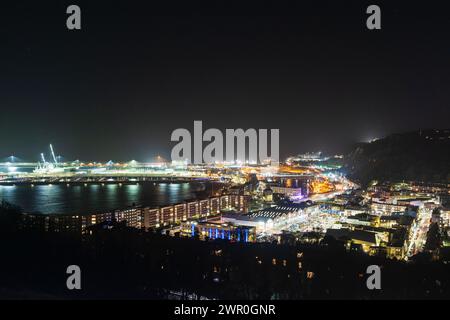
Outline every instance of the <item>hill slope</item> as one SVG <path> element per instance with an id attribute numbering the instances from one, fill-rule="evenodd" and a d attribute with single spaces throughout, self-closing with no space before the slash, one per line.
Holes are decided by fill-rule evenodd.
<path id="1" fill-rule="evenodd" d="M 345 167 L 350 177 L 365 184 L 374 179 L 382 181 L 393 181 L 404 180 L 434 182 L 450 182 L 450 129 L 443 130 L 431 130 L 411 132 L 399 134 L 394 134 L 370 143 L 361 143 L 355 146 L 353 150 L 345 159 Z"/>

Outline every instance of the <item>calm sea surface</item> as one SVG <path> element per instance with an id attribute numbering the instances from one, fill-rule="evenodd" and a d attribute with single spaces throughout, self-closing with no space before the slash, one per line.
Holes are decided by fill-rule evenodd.
<path id="1" fill-rule="evenodd" d="M 104 184 L 73 185 L 67 186 L 65 184 L 51 185 L 34 185 L 0 186 L 0 199 L 22 207 L 25 212 L 38 212 L 55 214 L 64 213 L 86 214 L 90 213 L 103 212 L 114 209 L 127 207 L 132 205 L 159 206 L 178 203 L 195 197 L 196 193 L 205 189 L 205 185 L 201 183 L 141 183 L 139 184 Z"/>

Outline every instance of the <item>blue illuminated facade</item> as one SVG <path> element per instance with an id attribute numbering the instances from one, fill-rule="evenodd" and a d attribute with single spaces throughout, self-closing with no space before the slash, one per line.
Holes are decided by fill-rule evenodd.
<path id="1" fill-rule="evenodd" d="M 253 242 L 256 237 L 255 228 L 243 226 L 235 226 L 231 224 L 219 224 L 204 222 L 205 223 L 200 222 L 198 223 L 192 223 L 186 224 L 183 230 L 184 234 L 191 237 L 199 236 L 200 238 L 205 240 L 209 238 L 214 240 L 217 239 L 242 242 Z"/>

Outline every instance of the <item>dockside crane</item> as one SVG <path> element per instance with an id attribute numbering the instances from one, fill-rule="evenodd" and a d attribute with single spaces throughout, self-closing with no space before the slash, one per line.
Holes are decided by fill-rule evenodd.
<path id="1" fill-rule="evenodd" d="M 57 159 L 54 152 L 52 144 L 50 144 L 50 148 L 51 154 L 53 158 L 55 165 L 59 164 L 58 163 Z"/>

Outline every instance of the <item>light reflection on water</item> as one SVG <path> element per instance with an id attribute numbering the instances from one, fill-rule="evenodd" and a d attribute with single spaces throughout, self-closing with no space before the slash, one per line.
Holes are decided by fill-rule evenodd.
<path id="1" fill-rule="evenodd" d="M 190 199 L 194 197 L 194 192 L 202 189 L 201 183 L 162 183 L 158 184 L 148 183 L 140 183 L 138 184 L 104 184 L 72 185 L 66 186 L 65 184 L 51 185 L 34 185 L 0 186 L 0 199 L 22 207 L 27 212 L 58 213 L 74 213 L 81 214 L 85 213 L 102 212 L 118 208 L 123 208 L 132 205 L 159 206 L 177 203 Z"/>

